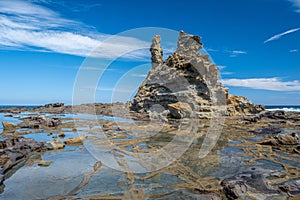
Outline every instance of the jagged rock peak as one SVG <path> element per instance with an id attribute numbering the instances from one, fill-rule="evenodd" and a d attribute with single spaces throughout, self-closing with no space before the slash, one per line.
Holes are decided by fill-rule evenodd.
<path id="1" fill-rule="evenodd" d="M 187 54 L 185 53 L 191 54 L 197 52 L 201 49 L 203 48 L 203 44 L 199 41 L 201 40 L 200 36 L 196 36 L 189 34 L 186 33 L 182 30 L 181 30 L 179 35 L 177 47 L 177 53 L 182 53 Z"/>
<path id="2" fill-rule="evenodd" d="M 160 37 L 161 36 L 157 35 L 153 37 L 152 43 L 150 49 L 152 61 L 152 68 L 154 68 L 158 65 L 163 63 L 163 51 L 160 44 Z"/>

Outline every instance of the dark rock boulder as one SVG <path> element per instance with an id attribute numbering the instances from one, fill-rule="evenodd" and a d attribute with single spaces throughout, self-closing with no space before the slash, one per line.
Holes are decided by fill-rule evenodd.
<path id="1" fill-rule="evenodd" d="M 282 129 L 278 127 L 269 127 L 267 128 L 260 128 L 256 130 L 252 131 L 249 131 L 249 133 L 260 135 L 272 135 L 277 134 L 283 131 L 282 130 Z"/>
<path id="2" fill-rule="evenodd" d="M 268 177 L 277 176 L 285 176 L 285 173 L 268 170 L 256 167 L 253 167 L 246 170 L 231 177 L 224 179 L 221 183 L 222 186 L 227 198 L 232 199 L 274 199 L 279 196 L 287 198 L 283 196 L 278 188 L 268 184 Z"/>
<path id="3" fill-rule="evenodd" d="M 284 145 L 298 145 L 299 143 L 299 139 L 296 133 L 292 132 L 291 133 L 287 133 L 276 135 L 270 138 L 263 139 L 263 140 L 258 142 L 258 144 L 265 145 L 277 146 Z"/>
<path id="4" fill-rule="evenodd" d="M 62 124 L 61 121 L 61 119 L 57 118 L 46 118 L 45 116 L 41 115 L 37 115 L 35 116 L 31 116 L 30 118 L 26 119 L 23 120 L 25 121 L 21 123 L 20 126 L 22 128 L 38 129 L 44 127 L 56 127 Z"/>

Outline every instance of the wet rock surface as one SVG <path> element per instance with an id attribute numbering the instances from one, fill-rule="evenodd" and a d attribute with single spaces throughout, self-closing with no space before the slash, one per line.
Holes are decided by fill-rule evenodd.
<path id="1" fill-rule="evenodd" d="M 279 110 L 277 111 L 264 111 L 257 114 L 253 115 L 244 116 L 243 119 L 246 121 L 250 122 L 254 122 L 254 123 L 265 119 L 281 121 L 284 123 L 290 122 L 292 123 L 299 122 L 300 120 L 298 117 L 298 113 L 296 112 L 287 112 Z"/>
<path id="2" fill-rule="evenodd" d="M 282 192 L 287 194 L 287 195 L 291 197 L 298 196 L 300 195 L 300 179 L 292 179 L 294 180 L 290 180 L 278 185 L 278 187 Z"/>
<path id="3" fill-rule="evenodd" d="M 221 186 L 222 185 L 227 197 L 230 199 L 236 199 L 240 198 L 245 199 L 249 198 L 250 199 L 265 199 L 274 197 L 280 195 L 280 191 L 267 183 L 267 177 L 272 176 L 273 171 L 260 168 L 256 167 L 253 167 L 249 169 L 229 178 L 227 178 L 221 182 Z"/>
<path id="4" fill-rule="evenodd" d="M 104 199 L 115 198 L 168 199 L 178 199 L 182 198 L 189 199 L 244 199 L 248 198 L 257 199 L 286 199 L 299 197 L 299 156 L 297 152 L 298 146 L 295 142 L 297 130 L 299 130 L 296 114 L 284 113 L 289 119 L 284 120 L 271 117 L 262 117 L 256 122 L 250 122 L 241 117 L 227 117 L 220 137 L 214 149 L 204 159 L 199 159 L 199 150 L 211 121 L 207 119 L 200 119 L 197 138 L 188 150 L 175 162 L 163 169 L 141 175 L 123 172 L 124 179 L 119 176 L 116 181 L 121 185 L 127 184 L 127 188 L 116 188 L 108 192 L 107 188 L 97 189 L 98 192 L 91 192 L 99 182 L 93 182 L 93 180 L 101 180 L 104 184 L 117 175 L 113 173 L 91 173 L 92 179 L 85 172 L 82 176 L 83 182 L 74 188 L 78 193 L 72 192 L 72 197 L 83 198 L 87 197 Z M 37 138 L 41 134 L 46 135 L 45 145 L 50 155 L 58 155 L 58 161 L 51 157 L 44 157 L 32 164 L 46 171 L 56 167 L 63 169 L 68 159 L 75 159 L 78 163 L 85 157 L 69 157 L 62 160 L 59 155 L 70 152 L 70 148 L 80 152 L 84 150 L 83 140 L 92 141 L 94 134 L 104 134 L 111 142 L 119 147 L 118 151 L 147 152 L 156 151 L 168 144 L 178 132 L 180 121 L 163 121 L 164 125 L 158 124 L 163 122 L 158 121 L 151 126 L 147 126 L 148 121 L 135 121 L 135 126 L 130 122 L 117 122 L 105 120 L 94 121 L 89 119 L 71 119 L 58 112 L 55 117 L 51 115 L 41 118 L 45 121 L 55 118 L 59 113 L 61 125 L 54 127 L 41 126 L 37 129 L 26 128 L 27 134 L 36 134 Z M 151 137 L 139 138 L 134 137 L 136 133 L 145 134 L 151 129 L 157 133 Z M 276 139 L 276 146 L 263 145 L 258 142 L 270 138 Z M 67 198 L 73 187 L 64 194 L 61 198 Z M 49 178 L 55 176 L 56 172 L 48 172 Z M 21 133 L 19 127 L 12 131 L 16 134 Z M 34 121 L 39 121 L 39 115 L 34 114 Z M 53 189 L 52 196 L 56 196 L 57 189 Z M 21 155 L 17 153 L 14 157 L 23 159 Z M 84 136 L 89 134 L 87 138 L 79 136 L 77 132 Z M 295 130 L 285 133 L 281 133 L 285 130 Z M 37 173 L 33 179 L 39 180 Z M 119 196 L 113 193 L 119 190 Z M 6 142 L 13 143 L 13 139 Z M 181 114 L 190 110 L 186 109 Z M 24 120 L 32 120 L 32 117 Z M 2 163 L 6 158 L 2 157 Z M 49 190 L 52 186 L 48 184 Z M 4 149 L 6 146 L 1 143 Z M 10 184 L 4 181 L 5 185 Z M 5 188 L 3 195 L 6 195 Z M 13 182 L 14 178 L 10 178 Z"/>
<path id="5" fill-rule="evenodd" d="M 45 149 L 44 144 L 40 142 L 36 142 L 35 140 L 30 138 L 25 138 L 20 136 L 18 137 L 10 137 L 3 139 L 5 140 L 0 141 L 0 163 L 1 171 L 0 169 L 1 178 L 0 183 L 3 184 L 3 182 L 6 176 L 10 176 L 6 174 L 9 174 L 14 172 L 17 168 L 21 167 L 24 163 L 30 156 L 36 152 L 40 152 Z"/>
<path id="6" fill-rule="evenodd" d="M 259 135 L 272 135 L 277 134 L 283 131 L 281 130 L 283 129 L 281 129 L 277 127 L 269 127 L 265 128 L 260 128 L 256 130 L 252 131 L 248 131 L 251 133 Z"/>

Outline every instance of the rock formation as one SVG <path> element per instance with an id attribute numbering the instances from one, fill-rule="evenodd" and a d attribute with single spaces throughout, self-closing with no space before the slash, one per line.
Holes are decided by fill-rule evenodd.
<path id="1" fill-rule="evenodd" d="M 165 60 L 163 60 L 163 51 L 160 45 L 160 36 L 154 36 L 150 50 L 152 57 L 152 69 L 148 74 L 138 91 L 131 104 L 131 109 L 138 112 L 147 112 L 151 113 L 156 112 L 167 115 L 168 117 L 179 118 L 190 116 L 192 110 L 196 117 L 208 117 L 212 107 L 223 106 L 227 106 L 227 115 L 252 114 L 262 111 L 263 107 L 255 105 L 244 97 L 239 97 L 228 95 L 228 89 L 219 82 L 219 76 L 218 67 L 209 60 L 209 56 L 202 53 L 198 50 L 202 49 L 203 45 L 200 41 L 200 37 L 184 33 L 183 31 L 180 31 L 177 47 L 177 50 Z"/>

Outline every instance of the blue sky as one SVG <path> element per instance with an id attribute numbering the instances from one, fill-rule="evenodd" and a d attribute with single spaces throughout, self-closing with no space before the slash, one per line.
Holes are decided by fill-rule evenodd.
<path id="1" fill-rule="evenodd" d="M 193 0 L 177 1 L 171 3 L 166 0 L 140 1 L 136 0 L 128 1 L 121 1 L 79 0 L 75 1 L 33 0 L 0 0 L 0 56 L 1 62 L 0 85 L 0 104 L 41 104 L 60 101 L 70 104 L 72 100 L 74 85 L 78 84 L 79 70 L 84 68 L 88 72 L 85 81 L 85 86 L 95 101 L 107 102 L 128 99 L 145 77 L 146 72 L 151 68 L 149 64 L 150 55 L 147 49 L 151 41 L 153 35 L 160 33 L 164 35 L 162 44 L 167 54 L 175 49 L 177 31 L 182 30 L 190 34 L 200 35 L 205 46 L 205 50 L 210 54 L 212 59 L 220 68 L 223 83 L 227 86 L 232 94 L 246 96 L 255 103 L 271 105 L 287 104 L 294 105 L 300 103 L 300 0 Z M 144 33 L 142 27 L 155 27 Z M 97 82 L 89 86 L 93 76 Z M 82 90 L 81 98 L 89 95 Z M 104 65 L 108 69 L 103 73 Z M 109 40 L 113 35 L 115 40 Z M 129 52 L 121 56 L 125 52 Z"/>

